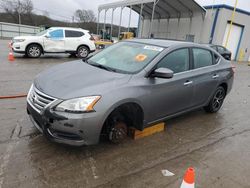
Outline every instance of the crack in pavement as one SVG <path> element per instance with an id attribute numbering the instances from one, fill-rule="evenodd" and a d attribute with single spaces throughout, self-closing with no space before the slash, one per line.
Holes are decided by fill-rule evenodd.
<path id="1" fill-rule="evenodd" d="M 95 187 L 100 187 L 108 185 L 118 179 L 136 175 L 143 171 L 152 169 L 153 168 L 167 162 L 178 159 L 187 155 L 192 154 L 195 152 L 202 150 L 202 149 L 211 147 L 225 140 L 226 139 L 240 135 L 245 133 L 249 133 L 250 131 L 250 129 L 245 129 L 245 130 L 224 136 L 218 139 L 214 139 L 214 140 L 209 142 L 209 143 L 204 145 L 200 145 L 200 144 L 193 149 L 191 150 L 187 150 L 187 151 L 184 149 L 188 147 L 186 145 L 179 147 L 180 148 L 176 151 L 173 153 L 177 153 L 177 155 L 173 155 L 170 157 L 164 158 L 164 156 L 169 155 L 167 154 L 171 152 L 169 151 L 164 153 L 160 156 L 160 160 L 159 158 L 150 163 L 148 163 L 140 168 L 138 169 L 123 175 L 115 177 L 113 179 L 101 184 L 94 186 Z M 202 141 L 207 143 L 207 139 L 205 139 Z M 184 150 L 184 152 L 181 152 Z M 179 152 L 177 151 L 180 150 Z"/>
<path id="2" fill-rule="evenodd" d="M 14 129 L 13 130 L 12 129 L 11 140 L 15 141 L 14 142 L 10 142 L 7 146 L 6 152 L 4 154 L 0 167 L 0 188 L 2 188 L 2 186 L 4 182 L 4 174 L 6 173 L 4 173 L 8 165 L 10 158 L 12 152 L 16 146 L 19 142 L 18 139 L 19 139 L 18 135 L 20 134 L 21 128 L 20 124 L 18 123 Z"/>
<path id="3" fill-rule="evenodd" d="M 135 175 L 141 173 L 142 171 L 149 170 L 164 163 L 174 160 L 203 149 L 208 148 L 226 139 L 239 135 L 250 132 L 250 129 L 238 129 L 238 133 L 233 127 L 228 127 L 226 128 L 218 129 L 208 133 L 204 136 L 200 137 L 197 139 L 185 143 L 181 146 L 175 147 L 170 150 L 165 152 L 161 154 L 157 160 L 154 160 L 150 163 L 145 164 L 141 166 L 141 168 L 136 169 L 126 174 L 118 176 L 99 185 L 94 186 L 99 187 L 104 186 L 116 181 L 118 179 Z M 28 134 L 24 136 L 20 137 L 20 135 L 22 128 L 18 120 L 17 126 L 12 130 L 12 132 L 5 155 L 3 158 L 3 162 L 0 166 L 0 188 L 4 181 L 3 176 L 5 170 L 9 162 L 10 156 L 17 143 L 30 135 L 31 139 L 41 134 L 34 133 Z M 93 176 L 99 178 L 96 176 L 96 172 L 97 168 L 95 166 L 92 169 Z M 192 146 L 192 150 L 188 149 L 190 145 Z M 91 158 L 90 163 L 94 164 Z"/>
<path id="4" fill-rule="evenodd" d="M 9 143 L 13 141 L 12 137 L 13 139 L 13 136 L 17 137 L 14 139 L 18 139 L 16 138 L 20 139 L 28 137 L 33 138 L 34 138 L 39 135 L 41 135 L 41 133 L 39 132 L 32 132 L 22 136 L 20 136 L 22 132 L 23 128 L 24 127 L 20 124 L 23 124 L 20 122 L 24 121 L 25 118 L 22 118 L 18 120 L 15 127 L 12 129 L 10 134 L 9 139 L 4 140 L 0 141 L 0 145 L 1 144 Z M 1 122 L 1 118 L 0 120 Z"/>

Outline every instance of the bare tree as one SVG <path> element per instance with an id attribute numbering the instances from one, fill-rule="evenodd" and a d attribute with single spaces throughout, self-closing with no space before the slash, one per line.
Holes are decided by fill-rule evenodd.
<path id="1" fill-rule="evenodd" d="M 33 9 L 33 5 L 32 0 L 0 0 L 0 5 L 1 9 L 2 9 L 14 19 L 16 23 L 20 22 L 20 16 L 23 14 L 27 14 L 25 15 L 31 16 Z"/>
<path id="2" fill-rule="evenodd" d="M 95 22 L 96 21 L 96 17 L 93 11 L 91 10 L 87 10 L 88 22 Z"/>
<path id="3" fill-rule="evenodd" d="M 32 0 L 22 0 L 21 5 L 22 9 L 22 13 L 29 14 L 33 13 L 32 12 L 34 7 L 33 6 Z"/>
<path id="4" fill-rule="evenodd" d="M 74 15 L 78 21 L 79 20 L 81 22 L 95 22 L 96 20 L 96 18 L 94 12 L 91 10 L 83 10 L 85 9 L 81 10 L 80 9 L 76 10 Z"/>
<path id="5" fill-rule="evenodd" d="M 32 13 L 34 7 L 33 6 L 32 0 L 0 0 L 0 7 L 7 13 L 12 13 L 19 12 L 21 14 L 28 14 Z"/>

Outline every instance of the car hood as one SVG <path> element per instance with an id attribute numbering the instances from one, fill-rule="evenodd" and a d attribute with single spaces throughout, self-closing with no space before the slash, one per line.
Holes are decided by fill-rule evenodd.
<path id="1" fill-rule="evenodd" d="M 14 40 L 17 39 L 24 39 L 28 40 L 31 39 L 35 39 L 36 37 L 36 39 L 40 37 L 41 36 L 18 36 L 13 38 Z"/>
<path id="2" fill-rule="evenodd" d="M 34 81 L 34 85 L 37 89 L 46 94 L 53 97 L 60 99 L 67 99 L 80 97 L 94 95 L 101 95 L 113 89 L 120 87 L 128 82 L 131 77 L 131 75 L 112 72 L 102 69 L 93 66 L 86 63 L 81 60 L 65 63 L 55 66 L 41 73 L 36 77 Z"/>

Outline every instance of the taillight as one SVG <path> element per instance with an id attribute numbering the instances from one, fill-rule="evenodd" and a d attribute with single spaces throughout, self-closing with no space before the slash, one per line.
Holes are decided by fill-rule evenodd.
<path id="1" fill-rule="evenodd" d="M 94 37 L 91 35 L 90 38 L 90 40 L 95 41 Z"/>

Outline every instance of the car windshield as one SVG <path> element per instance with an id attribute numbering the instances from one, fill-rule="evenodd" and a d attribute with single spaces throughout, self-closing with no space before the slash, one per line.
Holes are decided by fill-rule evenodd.
<path id="1" fill-rule="evenodd" d="M 43 31 L 42 31 L 36 34 L 36 36 L 41 36 L 45 34 L 50 30 L 48 29 Z"/>
<path id="2" fill-rule="evenodd" d="M 98 67 L 106 68 L 108 70 L 112 70 L 116 72 L 132 74 L 140 71 L 152 61 L 163 49 L 162 47 L 155 46 L 144 44 L 132 42 L 120 42 L 116 44 L 115 44 L 100 52 L 88 60 L 88 63 L 91 64 L 95 65 Z"/>

